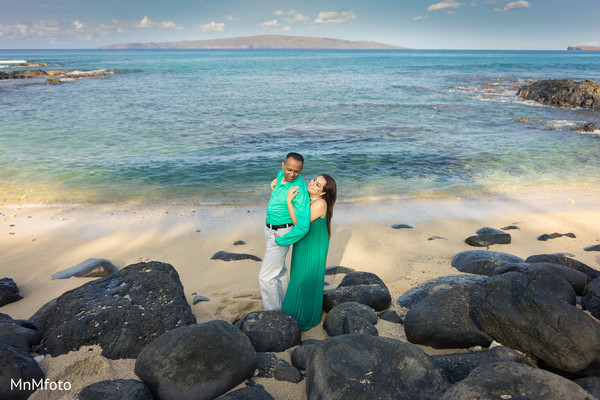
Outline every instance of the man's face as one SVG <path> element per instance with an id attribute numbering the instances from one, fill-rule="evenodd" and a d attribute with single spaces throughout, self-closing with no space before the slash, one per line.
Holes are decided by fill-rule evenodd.
<path id="1" fill-rule="evenodd" d="M 294 181 L 298 177 L 302 171 L 303 167 L 303 163 L 291 157 L 290 156 L 287 160 L 282 163 L 282 167 L 284 171 L 284 175 L 285 181 L 290 182 Z"/>

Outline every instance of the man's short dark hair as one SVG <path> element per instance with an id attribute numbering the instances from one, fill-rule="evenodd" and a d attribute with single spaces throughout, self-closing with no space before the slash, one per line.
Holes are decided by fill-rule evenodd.
<path id="1" fill-rule="evenodd" d="M 292 152 L 290 154 L 289 152 L 285 158 L 285 161 L 287 161 L 290 157 L 304 164 L 304 160 L 303 156 L 298 153 Z"/>

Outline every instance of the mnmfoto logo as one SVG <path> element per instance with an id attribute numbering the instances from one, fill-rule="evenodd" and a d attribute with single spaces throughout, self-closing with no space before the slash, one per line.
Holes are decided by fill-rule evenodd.
<path id="1" fill-rule="evenodd" d="M 60 390 L 63 391 L 67 391 L 71 390 L 71 382 L 53 381 L 48 380 L 50 379 L 41 380 L 43 379 L 38 380 L 24 381 L 21 379 L 15 382 L 12 378 L 11 380 L 11 390 L 18 390 L 35 391 L 38 389 L 45 391 L 49 390 L 52 391 Z"/>

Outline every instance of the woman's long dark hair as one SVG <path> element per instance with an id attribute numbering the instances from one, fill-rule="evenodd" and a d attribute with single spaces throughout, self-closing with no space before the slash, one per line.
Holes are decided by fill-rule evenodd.
<path id="1" fill-rule="evenodd" d="M 330 175 L 324 174 L 320 175 L 325 179 L 326 183 L 323 189 L 324 193 L 322 197 L 326 202 L 327 206 L 326 215 L 326 224 L 328 232 L 329 238 L 331 235 L 331 220 L 333 213 L 333 208 L 336 201 L 337 195 L 337 186 L 335 181 Z"/>

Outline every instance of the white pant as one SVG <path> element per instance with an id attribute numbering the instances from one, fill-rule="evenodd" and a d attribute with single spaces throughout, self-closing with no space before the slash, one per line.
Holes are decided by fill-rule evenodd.
<path id="1" fill-rule="evenodd" d="M 275 232 L 279 237 L 290 231 L 292 227 L 275 230 L 265 227 L 264 231 L 266 243 L 266 250 L 259 276 L 259 282 L 264 311 L 275 310 L 281 310 L 285 292 L 289 279 L 285 262 L 286 256 L 290 246 L 280 246 L 275 243 Z"/>

